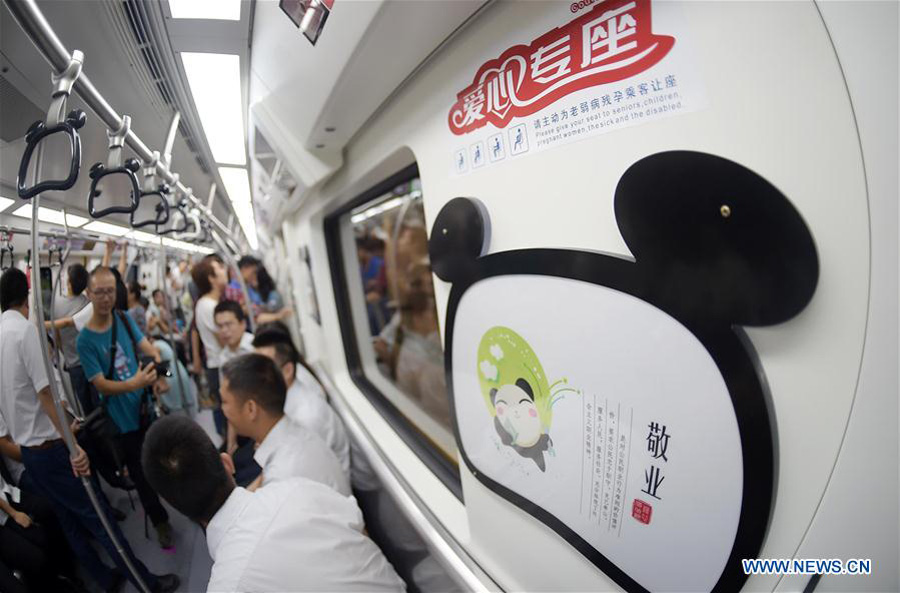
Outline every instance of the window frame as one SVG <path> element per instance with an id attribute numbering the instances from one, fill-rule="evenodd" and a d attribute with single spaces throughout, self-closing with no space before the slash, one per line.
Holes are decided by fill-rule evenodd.
<path id="1" fill-rule="evenodd" d="M 420 177 L 417 163 L 413 163 L 370 188 L 328 214 L 324 217 L 324 235 L 341 334 L 348 370 L 352 381 L 393 429 L 418 457 L 459 500 L 463 501 L 459 462 L 450 458 L 433 440 L 407 418 L 373 382 L 366 374 L 357 334 L 345 263 L 346 257 L 341 234 L 341 219 L 355 209 L 391 191 L 399 185 Z M 456 446 L 458 442 L 454 420 L 451 432 Z"/>

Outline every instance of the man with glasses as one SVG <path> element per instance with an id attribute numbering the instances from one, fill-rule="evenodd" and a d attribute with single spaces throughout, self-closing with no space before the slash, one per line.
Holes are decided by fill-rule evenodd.
<path id="1" fill-rule="evenodd" d="M 220 361 L 222 365 L 236 356 L 254 351 L 253 342 L 253 335 L 246 331 L 247 327 L 246 319 L 243 309 L 236 301 L 222 301 L 215 306 L 214 313 L 214 319 L 223 343 Z"/>
<path id="2" fill-rule="evenodd" d="M 135 485 L 144 508 L 156 529 L 161 547 L 170 548 L 173 544 L 173 536 L 167 513 L 157 495 L 145 480 L 140 460 L 141 448 L 151 412 L 149 403 L 145 399 L 145 389 L 156 386 L 158 379 L 155 367 L 161 360 L 159 351 L 144 336 L 131 317 L 114 309 L 116 300 L 116 280 L 109 268 L 100 266 L 91 273 L 88 289 L 88 295 L 93 305 L 93 315 L 77 338 L 77 347 L 86 376 L 101 394 L 101 404 L 119 431 L 119 438 L 129 476 Z M 139 365 L 139 354 L 149 361 L 143 365 Z"/>
<path id="3" fill-rule="evenodd" d="M 219 357 L 220 367 L 233 358 L 254 351 L 253 342 L 253 335 L 246 331 L 247 325 L 243 308 L 235 301 L 222 301 L 214 308 L 214 320 L 223 344 Z M 238 438 L 233 426 L 229 424 L 226 435 L 226 452 L 236 458 L 236 464 L 239 469 L 243 469 L 243 462 L 252 461 L 252 449 L 248 460 L 244 460 L 244 456 L 236 453 L 239 445 L 244 446 L 244 441 L 250 441 L 250 439 Z M 259 474 L 254 469 L 253 474 Z"/>

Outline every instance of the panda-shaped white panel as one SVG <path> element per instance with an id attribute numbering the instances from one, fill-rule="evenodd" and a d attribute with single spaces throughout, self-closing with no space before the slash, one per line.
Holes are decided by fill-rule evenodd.
<path id="1" fill-rule="evenodd" d="M 635 581 L 648 590 L 712 590 L 729 556 L 740 516 L 743 480 L 741 442 L 737 422 L 725 382 L 705 347 L 678 321 L 637 297 L 585 282 L 547 276 L 519 275 L 489 278 L 470 288 L 459 302 L 453 342 L 455 412 L 459 422 L 459 436 L 473 467 L 565 524 L 627 574 L 641 574 L 641 565 L 655 568 Z"/>
<path id="2" fill-rule="evenodd" d="M 708 154 L 675 150 L 642 158 L 622 175 L 615 194 L 616 219 L 635 261 L 580 250 L 532 249 L 485 255 L 490 234 L 486 211 L 479 201 L 459 197 L 445 205 L 434 222 L 429 249 L 435 274 L 453 283 L 445 325 L 447 369 L 457 439 L 464 462 L 483 484 L 548 525 L 627 590 L 736 590 L 746 580 L 740 560 L 756 557 L 766 533 L 774 494 L 775 434 L 770 397 L 751 344 L 738 326 L 764 326 L 785 322 L 804 308 L 814 293 L 819 270 L 815 244 L 803 220 L 784 195 L 757 174 L 736 163 Z"/>

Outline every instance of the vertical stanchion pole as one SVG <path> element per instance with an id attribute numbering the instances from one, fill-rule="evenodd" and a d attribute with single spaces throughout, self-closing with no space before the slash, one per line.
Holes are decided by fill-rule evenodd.
<path id="1" fill-rule="evenodd" d="M 48 353 L 49 345 L 44 324 L 44 315 L 42 299 L 42 292 L 39 276 L 36 281 L 32 273 L 32 291 L 36 323 L 41 344 L 42 356 L 44 366 L 50 380 L 49 384 L 57 416 L 64 434 L 62 435 L 72 458 L 76 457 L 76 448 L 75 439 L 67 420 L 60 398 Z M 88 477 L 82 476 L 81 481 L 102 524 L 104 529 L 108 534 L 121 557 L 141 589 L 145 593 L 150 593 L 149 589 L 119 541 L 99 500 Z M 38 254 L 39 240 L 39 230 L 38 213 L 40 193 L 32 198 L 32 253 Z M 35 170 L 35 179 L 39 174 L 42 145 L 37 155 L 38 160 Z M 36 260 L 39 275 L 39 259 Z"/>
<path id="2" fill-rule="evenodd" d="M 39 337 L 43 364 L 49 380 L 49 386 L 58 420 L 71 458 L 75 458 L 77 454 L 76 441 L 68 422 L 57 387 L 49 355 L 49 344 L 45 327 L 42 291 L 40 280 L 39 242 L 40 238 L 39 214 L 40 193 L 32 197 L 32 213 L 31 228 L 32 250 L 37 264 L 38 276 L 36 280 L 32 272 L 32 291 L 34 315 Z M 81 482 L 104 528 L 129 571 L 143 593 L 151 593 L 149 589 L 124 549 L 110 524 L 109 519 L 94 490 L 89 478 L 81 475 Z M 53 116 L 54 110 L 57 121 L 61 119 L 65 106 L 65 99 L 81 70 L 82 54 L 76 51 L 67 69 L 58 76 L 52 76 L 57 87 L 48 115 L 48 122 Z M 40 181 L 43 152 L 43 145 L 38 145 L 34 173 L 34 186 Z"/>
<path id="3" fill-rule="evenodd" d="M 160 236 L 160 280 L 161 288 L 165 301 L 164 306 L 169 318 L 168 342 L 172 351 L 173 358 L 171 367 L 176 376 L 181 395 L 182 407 L 187 413 L 187 400 L 184 382 L 178 368 L 179 361 L 174 337 L 173 326 L 175 322 L 175 316 L 172 311 L 170 305 L 168 292 L 166 288 L 167 256 L 167 250 Z"/>
<path id="4" fill-rule="evenodd" d="M 60 268 L 51 294 L 49 315 L 51 319 L 51 325 L 56 319 L 54 314 L 56 297 L 62 286 L 61 280 L 65 266 L 71 250 L 69 245 L 68 226 L 64 223 L 64 227 L 67 234 L 65 252 L 61 255 L 60 264 Z M 65 379 L 61 376 L 61 382 L 66 395 L 67 401 L 74 406 L 80 418 L 84 418 L 85 414 L 80 399 L 71 390 Z M 55 365 L 62 375 L 63 368 L 59 352 L 62 347 L 62 340 L 61 333 L 58 327 L 52 324 L 57 346 L 54 352 L 54 361 Z M 63 216 L 65 222 L 65 210 L 63 210 Z"/>

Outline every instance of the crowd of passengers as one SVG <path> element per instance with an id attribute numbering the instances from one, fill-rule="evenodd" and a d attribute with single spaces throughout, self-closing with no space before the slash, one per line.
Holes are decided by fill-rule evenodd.
<path id="1" fill-rule="evenodd" d="M 445 380 L 443 350 L 439 332 L 425 225 L 413 219 L 398 226 L 396 238 L 390 237 L 386 231 L 378 233 L 385 238 L 380 240 L 375 233 L 366 233 L 357 238 L 356 245 L 374 354 L 380 372 L 394 383 L 402 393 L 417 403 L 423 410 L 447 429 L 451 429 L 450 411 Z M 389 228 L 392 222 L 387 218 L 385 223 Z"/>
<path id="2" fill-rule="evenodd" d="M 367 533 L 357 499 L 370 487 L 363 471 L 351 481 L 351 445 L 344 428 L 315 375 L 302 358 L 282 320 L 290 315 L 261 261 L 247 256 L 238 265 L 250 302 L 236 278 L 231 280 L 221 257 L 212 254 L 195 263 L 179 262 L 166 272 L 166 291 L 156 290 L 148 300 L 140 283 L 129 277 L 125 245 L 117 267 L 109 266 L 116 244 L 109 243 L 102 263 L 89 271 L 81 263 L 67 267 L 68 296 L 58 297 L 45 328 L 84 414 L 80 417 L 70 404 L 61 418 L 54 405 L 50 382 L 61 378 L 46 375 L 37 327 L 31 318 L 28 276 L 16 267 L 4 271 L 0 284 L 0 591 L 84 591 L 88 579 L 103 591 L 120 591 L 128 579 L 140 589 L 96 512 L 82 481 L 91 482 L 111 531 L 151 592 L 174 591 L 181 585 L 177 574 L 153 575 L 135 554 L 117 524 L 126 514 L 111 505 L 101 485 L 136 492 L 162 548 L 171 548 L 178 539 L 161 499 L 204 529 L 213 564 L 208 591 L 403 591 L 404 583 Z M 197 421 L 199 407 L 212 408 L 219 448 Z M 78 437 L 74 457 L 64 443 L 62 423 L 69 425 Z M 251 315 L 257 328 L 253 335 L 247 331 Z M 98 552 L 100 547 L 114 564 L 111 568 Z"/>

